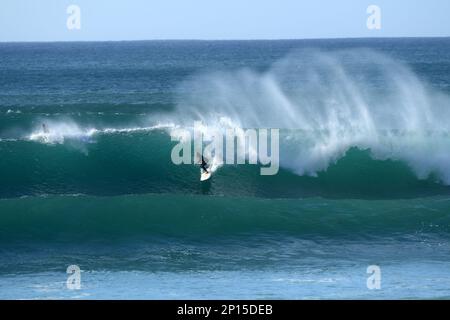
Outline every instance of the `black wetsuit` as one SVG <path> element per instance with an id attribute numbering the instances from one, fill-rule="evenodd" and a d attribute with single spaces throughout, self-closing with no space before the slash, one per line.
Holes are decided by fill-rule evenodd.
<path id="1" fill-rule="evenodd" d="M 202 169 L 207 173 L 209 173 L 207 169 L 207 163 L 205 161 L 203 155 L 201 161 L 202 161 L 201 166 Z"/>

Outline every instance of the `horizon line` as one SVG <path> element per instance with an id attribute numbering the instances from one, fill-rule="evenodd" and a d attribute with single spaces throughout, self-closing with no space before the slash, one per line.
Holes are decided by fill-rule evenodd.
<path id="1" fill-rule="evenodd" d="M 316 40 L 350 40 L 383 39 L 435 39 L 450 38 L 450 35 L 446 36 L 396 36 L 358 37 L 339 37 L 309 38 L 259 38 L 255 39 L 245 38 L 240 39 L 236 38 L 224 39 L 208 39 L 188 38 L 184 39 L 180 38 L 152 39 L 138 39 L 106 40 L 24 40 L 26 41 L 20 40 L 6 41 L 0 40 L 0 43 L 64 43 L 97 42 L 133 42 L 168 41 L 166 42 L 173 41 L 175 42 L 190 41 L 206 42 L 209 41 L 225 42 L 230 41 L 293 41 Z"/>

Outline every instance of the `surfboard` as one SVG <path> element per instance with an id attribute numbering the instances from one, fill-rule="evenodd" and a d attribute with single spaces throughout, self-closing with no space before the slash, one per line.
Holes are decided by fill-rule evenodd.
<path id="1" fill-rule="evenodd" d="M 208 172 L 204 171 L 201 167 L 200 172 L 200 181 L 204 181 L 208 180 L 211 176 L 211 171 Z"/>

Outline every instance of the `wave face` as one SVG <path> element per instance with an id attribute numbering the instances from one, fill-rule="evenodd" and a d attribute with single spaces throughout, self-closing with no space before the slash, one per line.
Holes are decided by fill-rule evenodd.
<path id="1" fill-rule="evenodd" d="M 214 173 L 214 180 L 207 184 L 202 184 L 198 181 L 199 169 L 193 165 L 174 165 L 170 160 L 171 149 L 177 142 L 171 142 L 169 136 L 170 128 L 139 128 L 141 129 L 107 131 L 91 133 L 82 133 L 75 138 L 73 134 L 68 135 L 62 140 L 60 134 L 43 141 L 39 136 L 31 135 L 38 140 L 24 141 L 4 141 L 0 142 L 4 156 L 0 160 L 0 170 L 3 182 L 0 186 L 0 193 L 5 197 L 16 197 L 26 195 L 57 194 L 75 194 L 114 195 L 140 193 L 179 193 L 236 196 L 251 196 L 273 198 L 297 198 L 315 196 L 334 198 L 407 198 L 432 195 L 448 194 L 449 188 L 441 183 L 436 176 L 422 180 L 418 179 L 410 167 L 403 162 L 390 160 L 374 160 L 371 151 L 351 148 L 338 160 L 325 171 L 319 172 L 314 176 L 300 175 L 288 168 L 282 168 L 276 176 L 260 176 L 258 165 L 224 165 Z"/>

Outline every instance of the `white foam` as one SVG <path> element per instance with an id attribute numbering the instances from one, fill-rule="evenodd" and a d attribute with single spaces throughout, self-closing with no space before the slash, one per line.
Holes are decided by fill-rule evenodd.
<path id="1" fill-rule="evenodd" d="M 6 114 L 10 114 L 12 113 L 16 114 L 20 114 L 23 113 L 19 110 L 16 110 L 8 109 L 6 112 Z"/>
<path id="2" fill-rule="evenodd" d="M 45 133 L 42 127 L 37 127 L 28 137 L 29 140 L 35 141 L 43 143 L 54 144 L 62 144 L 67 139 L 76 139 L 85 138 L 89 137 L 88 131 L 81 129 L 76 123 L 69 120 L 59 121 L 47 121 L 46 119 L 45 123 L 48 129 Z"/>
<path id="3" fill-rule="evenodd" d="M 103 134 L 129 133 L 151 131 L 161 129 L 169 129 L 174 127 L 174 125 L 169 123 L 157 124 L 152 126 L 140 127 L 105 128 L 82 127 L 70 119 L 65 119 L 58 121 L 50 121 L 46 120 L 41 122 L 46 124 L 48 131 L 46 132 L 39 126 L 34 129 L 32 133 L 27 136 L 27 140 L 30 140 L 42 143 L 53 144 L 62 144 L 68 139 L 88 142 L 90 138 L 96 135 Z"/>
<path id="4" fill-rule="evenodd" d="M 424 178 L 434 171 L 445 183 L 450 184 L 450 140 L 447 134 L 450 130 L 450 99 L 447 95 L 432 89 L 404 64 L 379 53 L 367 50 L 353 50 L 330 53 L 307 51 L 295 53 L 274 64 L 270 70 L 262 73 L 246 69 L 235 71 L 199 75 L 183 84 L 178 106 L 170 120 L 187 128 L 196 121 L 201 121 L 210 127 L 278 128 L 285 132 L 281 137 L 280 161 L 282 166 L 302 175 L 315 175 L 343 156 L 350 147 L 370 148 L 374 158 L 400 160 L 409 164 L 419 178 Z"/>

